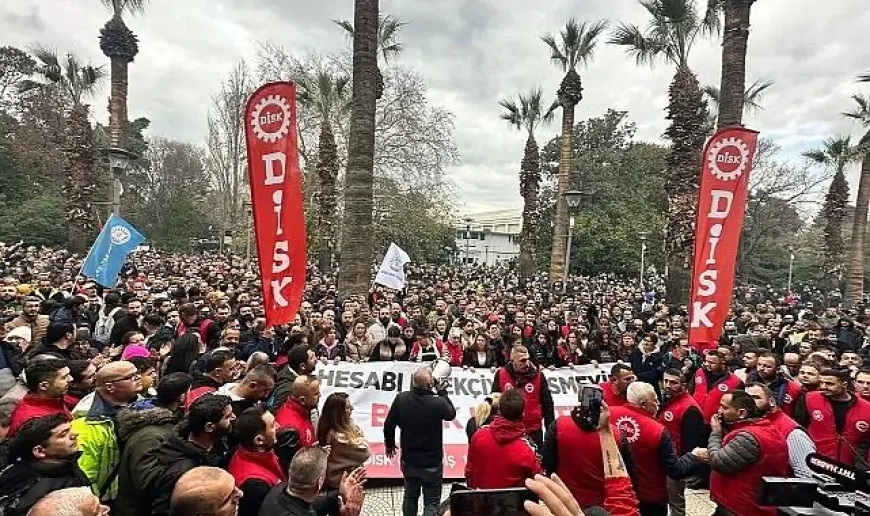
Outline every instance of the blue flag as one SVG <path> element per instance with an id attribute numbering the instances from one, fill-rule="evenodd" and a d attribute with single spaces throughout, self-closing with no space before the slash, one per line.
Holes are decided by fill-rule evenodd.
<path id="1" fill-rule="evenodd" d="M 145 237 L 126 221 L 120 217 L 113 214 L 106 222 L 84 261 L 81 274 L 95 281 L 104 287 L 114 287 L 127 257 L 134 249 L 145 241 Z"/>

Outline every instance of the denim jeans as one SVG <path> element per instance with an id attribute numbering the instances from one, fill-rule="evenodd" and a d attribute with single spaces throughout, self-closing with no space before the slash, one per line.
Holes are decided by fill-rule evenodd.
<path id="1" fill-rule="evenodd" d="M 405 487 L 403 503 L 403 516 L 417 516 L 419 498 L 422 490 L 424 507 L 422 516 L 437 516 L 442 490 L 442 468 L 422 468 L 410 467 L 406 464 L 403 464 L 404 483 Z"/>

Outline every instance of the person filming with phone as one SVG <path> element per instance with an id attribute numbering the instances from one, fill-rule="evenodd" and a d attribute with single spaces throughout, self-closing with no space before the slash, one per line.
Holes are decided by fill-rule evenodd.
<path id="1" fill-rule="evenodd" d="M 548 428 L 555 420 L 555 412 L 553 399 L 547 382 L 541 370 L 531 362 L 528 349 L 524 346 L 514 346 L 510 354 L 510 362 L 495 372 L 493 383 L 492 392 L 505 392 L 513 388 L 519 389 L 524 393 L 525 401 L 523 416 L 523 422 L 526 433 L 540 450 L 543 445 L 543 432 L 542 419 Z"/>

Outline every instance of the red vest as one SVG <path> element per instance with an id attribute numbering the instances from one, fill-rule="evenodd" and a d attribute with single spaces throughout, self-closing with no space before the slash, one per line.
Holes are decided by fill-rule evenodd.
<path id="1" fill-rule="evenodd" d="M 524 391 L 525 405 L 523 416 L 523 422 L 527 435 L 541 430 L 543 426 L 542 422 L 543 414 L 541 403 L 541 390 L 542 382 L 545 381 L 541 372 L 537 371 L 530 381 L 522 383 L 514 383 L 518 381 L 507 369 L 501 368 L 497 372 L 499 391 L 504 392 L 513 388 L 520 388 Z"/>
<path id="2" fill-rule="evenodd" d="M 292 428 L 298 431 L 299 439 L 299 449 L 317 444 L 317 439 L 312 421 L 310 412 L 298 402 L 294 399 L 290 398 L 275 412 L 275 420 L 281 428 Z"/>
<path id="3" fill-rule="evenodd" d="M 233 456 L 227 468 L 228 472 L 234 476 L 236 486 L 240 486 L 246 481 L 252 479 L 262 480 L 272 487 L 282 481 L 286 480 L 285 471 L 274 452 L 258 452 L 250 451 L 240 446 Z"/>
<path id="4" fill-rule="evenodd" d="M 677 455 L 680 455 L 691 450 L 682 450 L 682 421 L 683 417 L 688 410 L 697 410 L 700 414 L 700 407 L 693 397 L 686 390 L 682 393 L 674 398 L 669 398 L 663 407 L 657 419 L 669 432 L 674 444 Z"/>
<path id="5" fill-rule="evenodd" d="M 851 466 L 855 461 L 856 456 L 852 450 L 870 439 L 870 402 L 864 400 L 854 396 L 847 414 L 846 421 L 842 434 L 837 433 L 835 417 L 832 405 L 820 391 L 806 393 L 805 401 L 809 421 L 807 431 L 816 445 L 818 453 Z"/>
<path id="6" fill-rule="evenodd" d="M 777 398 L 777 403 L 779 407 L 787 416 L 792 417 L 794 410 L 794 405 L 802 390 L 802 387 L 800 383 L 794 380 L 786 382 L 785 392 L 781 400 Z"/>
<path id="7" fill-rule="evenodd" d="M 695 378 L 695 384 L 694 397 L 701 409 L 704 422 L 709 425 L 712 416 L 718 412 L 719 404 L 724 394 L 730 390 L 737 389 L 742 382 L 739 377 L 729 372 L 723 379 L 712 386 L 707 385 L 706 375 L 703 369 L 699 369 L 696 373 Z"/>
<path id="8" fill-rule="evenodd" d="M 65 404 L 63 397 L 55 398 L 48 398 L 38 397 L 28 393 L 24 397 L 14 409 L 11 414 L 8 435 L 10 438 L 14 436 L 23 424 L 32 419 L 48 415 L 59 414 L 63 414 L 70 418 L 70 411 Z"/>
<path id="9" fill-rule="evenodd" d="M 599 433 L 595 431 L 588 432 L 581 429 L 575 421 L 569 416 L 560 416 L 555 423 L 555 440 L 557 444 L 558 465 L 556 472 L 566 485 L 581 507 L 602 506 L 604 499 L 604 468 Z M 621 437 L 615 426 L 612 430 L 618 443 Z"/>
<path id="10" fill-rule="evenodd" d="M 617 395 L 613 389 L 613 384 L 608 381 L 599 384 L 603 392 L 602 397 L 604 402 L 611 408 L 625 405 L 627 402 L 624 396 Z"/>
<path id="11" fill-rule="evenodd" d="M 761 506 L 758 501 L 758 489 L 764 476 L 784 477 L 789 475 L 788 450 L 785 437 L 765 419 L 736 424 L 722 440 L 723 447 L 739 433 L 745 431 L 753 435 L 760 444 L 760 456 L 757 462 L 742 471 L 732 474 L 724 474 L 712 471 L 710 485 L 710 497 L 719 505 L 736 515 L 753 515 L 774 516 L 778 513 L 776 507 Z"/>
<path id="12" fill-rule="evenodd" d="M 665 427 L 640 409 L 627 405 L 611 409 L 611 421 L 627 439 L 631 447 L 636 469 L 637 482 L 636 493 L 639 502 L 656 503 L 667 503 L 668 499 L 667 484 L 667 477 L 661 463 L 659 451 L 663 434 Z"/>
<path id="13" fill-rule="evenodd" d="M 189 410 L 194 401 L 206 394 L 213 393 L 217 391 L 216 387 L 209 385 L 198 387 L 190 390 L 185 399 L 185 411 Z"/>

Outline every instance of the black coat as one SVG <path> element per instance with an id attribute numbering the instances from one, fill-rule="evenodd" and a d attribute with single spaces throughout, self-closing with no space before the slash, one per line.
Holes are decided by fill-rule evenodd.
<path id="1" fill-rule="evenodd" d="M 13 509 L 7 507 L 6 516 L 24 516 L 36 502 L 48 494 L 59 489 L 78 487 L 90 487 L 91 483 L 87 477 L 77 465 L 78 453 L 75 456 L 59 463 L 37 462 L 26 463 L 18 461 L 0 474 L 0 498 L 8 496 L 13 498 L 20 493 L 17 507 Z"/>
<path id="2" fill-rule="evenodd" d="M 169 514 L 170 502 L 171 495 L 175 485 L 181 476 L 188 471 L 199 466 L 219 466 L 223 461 L 226 450 L 224 446 L 216 447 L 209 451 L 177 434 L 173 434 L 165 440 L 159 448 L 145 455 L 145 461 L 149 462 L 153 460 L 156 465 L 151 475 L 147 475 L 144 479 L 146 483 L 146 491 L 153 493 L 152 514 L 156 516 L 164 516 Z"/>
<path id="3" fill-rule="evenodd" d="M 287 493 L 287 484 L 283 482 L 273 487 L 264 499 L 259 512 L 259 516 L 339 516 L 340 509 L 337 491 L 327 494 L 319 495 L 311 505 L 298 498 Z"/>
<path id="4" fill-rule="evenodd" d="M 399 393 L 393 401 L 384 424 L 385 445 L 387 449 L 396 447 L 395 438 L 396 427 L 401 428 L 401 461 L 416 468 L 427 468 L 440 467 L 443 459 L 443 422 L 455 420 L 456 410 L 445 391 L 439 391 L 437 395 L 433 392 L 417 388 L 408 391 Z"/>

